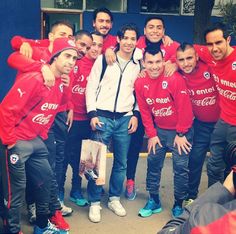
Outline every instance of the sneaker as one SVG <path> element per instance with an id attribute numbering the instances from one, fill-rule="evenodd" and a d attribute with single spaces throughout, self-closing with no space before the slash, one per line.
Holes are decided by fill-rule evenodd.
<path id="1" fill-rule="evenodd" d="M 77 192 L 71 192 L 70 195 L 70 200 L 76 204 L 77 205 L 83 207 L 88 205 L 89 203 L 83 196 L 79 191 L 75 191 Z"/>
<path id="2" fill-rule="evenodd" d="M 120 200 L 116 199 L 113 200 L 112 198 L 108 203 L 108 208 L 113 211 L 116 215 L 121 216 L 121 217 L 126 216 L 126 211 L 122 205 L 121 206 Z"/>
<path id="3" fill-rule="evenodd" d="M 35 226 L 34 228 L 34 230 L 33 234 L 61 234 L 60 230 L 53 225 L 52 223 L 48 222 L 48 225 L 44 228 L 43 229 L 38 227 L 39 226 Z"/>
<path id="4" fill-rule="evenodd" d="M 173 218 L 175 218 L 179 216 L 183 213 L 183 208 L 177 205 L 178 206 L 174 206 L 172 209 L 172 214 Z"/>
<path id="5" fill-rule="evenodd" d="M 153 214 L 160 213 L 162 210 L 161 203 L 156 203 L 151 197 L 147 202 L 145 206 L 143 207 L 145 208 L 140 209 L 138 215 L 142 217 L 148 217 L 152 215 Z"/>
<path id="6" fill-rule="evenodd" d="M 50 222 L 55 225 L 58 229 L 62 230 L 67 231 L 70 229 L 69 226 L 69 225 L 65 220 L 62 215 L 62 212 L 60 210 L 56 210 L 55 215 L 50 218 Z"/>
<path id="7" fill-rule="evenodd" d="M 101 221 L 101 211 L 102 209 L 100 205 L 100 202 L 96 203 L 92 203 L 89 209 L 89 220 L 92 222 L 97 223 Z"/>
<path id="8" fill-rule="evenodd" d="M 185 199 L 183 205 L 186 206 L 187 206 L 193 203 L 194 199 L 187 199 L 186 201 Z"/>
<path id="9" fill-rule="evenodd" d="M 127 180 L 126 184 L 125 197 L 129 200 L 134 200 L 136 197 L 136 193 L 135 184 L 134 180 L 130 179 L 128 180 Z"/>
<path id="10" fill-rule="evenodd" d="M 71 207 L 66 207 L 68 206 L 64 205 L 64 202 L 60 201 L 61 207 L 62 216 L 68 216 L 72 214 L 73 210 Z"/>
<path id="11" fill-rule="evenodd" d="M 34 224 L 36 221 L 36 207 L 34 202 L 33 204 L 27 205 L 28 216 L 29 222 L 30 224 Z"/>

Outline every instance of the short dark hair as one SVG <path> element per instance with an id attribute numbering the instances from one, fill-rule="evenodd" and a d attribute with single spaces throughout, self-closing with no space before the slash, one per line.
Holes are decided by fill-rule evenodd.
<path id="1" fill-rule="evenodd" d="M 180 44 L 176 51 L 176 52 L 180 51 L 184 52 L 186 49 L 193 48 L 195 50 L 193 45 L 192 44 L 187 42 L 184 42 Z"/>
<path id="2" fill-rule="evenodd" d="M 154 20 L 160 20 L 162 22 L 164 29 L 165 27 L 164 19 L 160 17 L 156 16 L 150 16 L 146 18 L 145 22 L 144 27 L 146 27 L 149 21 Z"/>
<path id="3" fill-rule="evenodd" d="M 67 20 L 57 20 L 59 21 L 55 21 L 51 26 L 51 32 L 52 32 L 54 28 L 60 25 L 64 25 L 72 29 L 73 33 L 74 32 L 74 28 L 72 24 Z"/>
<path id="4" fill-rule="evenodd" d="M 93 39 L 89 31 L 85 30 L 78 30 L 75 34 L 75 41 L 76 41 L 80 38 L 85 35 L 89 37 L 93 40 Z"/>
<path id="5" fill-rule="evenodd" d="M 134 31 L 136 32 L 137 41 L 139 37 L 139 31 L 137 25 L 133 23 L 128 23 L 123 25 L 122 25 L 120 29 L 118 30 L 117 35 L 120 40 L 124 38 L 124 35 L 127 30 Z"/>
<path id="6" fill-rule="evenodd" d="M 103 36 L 100 32 L 96 31 L 92 31 L 90 32 L 91 36 L 94 35 L 100 36 L 103 37 Z"/>
<path id="7" fill-rule="evenodd" d="M 147 46 L 144 51 L 143 58 L 144 61 L 147 53 L 153 55 L 153 56 L 159 53 L 161 53 L 162 58 L 164 58 L 162 51 L 157 47 L 155 46 Z"/>
<path id="8" fill-rule="evenodd" d="M 100 7 L 102 8 L 98 8 L 93 11 L 93 21 L 96 21 L 97 14 L 101 12 L 104 13 L 108 14 L 110 17 L 112 23 L 113 21 L 113 16 L 110 10 L 104 7 Z"/>
<path id="9" fill-rule="evenodd" d="M 206 42 L 206 37 L 208 33 L 218 30 L 222 31 L 223 33 L 224 40 L 225 39 L 227 39 L 230 35 L 225 24 L 221 22 L 218 22 L 211 24 L 209 27 L 208 26 L 204 32 L 204 38 Z"/>

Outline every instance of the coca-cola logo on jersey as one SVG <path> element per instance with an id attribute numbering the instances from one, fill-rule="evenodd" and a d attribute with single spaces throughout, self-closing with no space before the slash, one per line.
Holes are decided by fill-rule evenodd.
<path id="1" fill-rule="evenodd" d="M 154 115 L 155 116 L 163 117 L 172 115 L 173 113 L 172 109 L 171 111 L 171 106 L 170 106 L 166 108 L 163 108 L 155 110 L 154 106 L 152 109 L 152 112 Z"/>
<path id="2" fill-rule="evenodd" d="M 80 87 L 79 85 L 75 85 L 72 89 L 72 93 L 84 94 L 86 89 L 87 88 Z"/>
<path id="3" fill-rule="evenodd" d="M 50 120 L 53 115 L 51 114 L 47 116 L 46 116 L 43 114 L 39 114 L 35 116 L 32 120 L 33 122 L 41 125 L 45 125 L 49 123 Z"/>
<path id="4" fill-rule="evenodd" d="M 236 99 L 236 93 L 229 90 L 224 90 L 219 87 L 217 87 L 220 94 L 221 95 L 230 100 L 235 101 Z"/>
<path id="5" fill-rule="evenodd" d="M 205 97 L 204 99 L 196 100 L 197 99 L 193 100 L 192 99 L 192 103 L 196 106 L 210 106 L 215 104 L 216 102 L 216 96 L 211 96 L 213 97 Z"/>

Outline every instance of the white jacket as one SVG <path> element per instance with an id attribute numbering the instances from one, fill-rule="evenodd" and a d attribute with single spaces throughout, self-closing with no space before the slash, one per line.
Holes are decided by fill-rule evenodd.
<path id="1" fill-rule="evenodd" d="M 134 108 L 135 101 L 134 92 L 134 83 L 140 71 L 140 63 L 138 60 L 142 59 L 142 54 L 141 50 L 137 49 L 134 54 L 134 59 L 135 63 L 131 60 L 127 65 L 122 72 L 118 62 L 116 62 L 110 66 L 108 64 L 102 80 L 100 83 L 100 77 L 102 70 L 102 55 L 99 56 L 95 62 L 90 73 L 86 89 L 86 98 L 87 112 L 96 111 L 97 109 L 104 110 L 112 112 L 127 112 L 131 115 Z"/>

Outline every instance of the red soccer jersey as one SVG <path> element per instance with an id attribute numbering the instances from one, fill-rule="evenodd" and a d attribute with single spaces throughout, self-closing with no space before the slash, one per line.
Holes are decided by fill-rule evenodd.
<path id="1" fill-rule="evenodd" d="M 221 108 L 220 118 L 226 122 L 232 125 L 236 126 L 236 69 L 236 49 L 235 47 L 232 53 L 222 60 L 217 61 L 213 59 L 211 55 L 206 46 L 197 46 L 196 44 L 195 48 L 200 58 L 210 66 L 212 70 L 212 74 L 215 81 L 219 93 L 220 103 L 220 110 Z"/>
<path id="2" fill-rule="evenodd" d="M 106 50 L 107 49 L 109 48 L 114 49 L 117 43 L 117 41 L 116 36 L 114 36 L 110 34 L 108 34 L 105 38 L 104 36 L 103 44 L 102 53 L 104 54 Z"/>
<path id="3" fill-rule="evenodd" d="M 78 68 L 76 72 L 74 72 L 74 77 L 72 87 L 72 98 L 71 100 L 73 104 L 74 110 L 74 120 L 86 120 L 88 119 L 86 105 L 85 94 L 87 82 L 88 75 L 89 75 L 95 60 L 89 59 L 88 57 L 84 56 L 82 59 L 78 60 L 76 64 L 77 68 Z"/>
<path id="4" fill-rule="evenodd" d="M 155 125 L 161 128 L 166 129 L 174 130 L 185 133 L 192 126 L 193 116 L 191 103 L 187 88 L 184 80 L 179 73 L 175 73 L 170 77 L 165 77 L 162 75 L 155 79 L 151 79 L 146 72 L 145 78 L 138 78 L 135 83 L 135 90 L 138 103 L 146 133 L 149 138 L 153 137 L 157 135 Z"/>
<path id="5" fill-rule="evenodd" d="M 210 70 L 209 66 L 199 60 L 196 69 L 193 73 L 189 74 L 182 74 L 185 79 L 187 87 L 189 91 L 190 97 L 192 102 L 193 112 L 196 118 L 201 121 L 206 122 L 215 122 L 218 120 L 220 113 L 219 103 L 219 99 L 217 89 Z"/>
<path id="6" fill-rule="evenodd" d="M 169 61 L 174 62 L 176 61 L 176 50 L 179 46 L 179 43 L 175 41 L 170 45 L 168 46 L 163 46 L 165 45 L 161 44 L 161 50 L 163 54 L 165 61 L 171 60 Z M 144 53 L 144 51 L 147 45 L 146 44 L 145 36 L 141 36 L 138 41 L 136 47 L 141 49 Z"/>
<path id="7" fill-rule="evenodd" d="M 57 112 L 59 105 L 62 101 L 64 90 L 60 78 L 56 78 L 55 86 L 49 88 L 44 85 L 42 74 L 37 72 L 22 73 L 19 78 L 5 97 L 0 106 L 0 137 L 3 143 L 7 145 L 15 144 L 17 140 L 31 140 L 38 136 L 42 137 L 43 139 L 47 139 L 47 134 Z"/>

